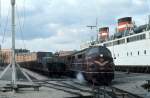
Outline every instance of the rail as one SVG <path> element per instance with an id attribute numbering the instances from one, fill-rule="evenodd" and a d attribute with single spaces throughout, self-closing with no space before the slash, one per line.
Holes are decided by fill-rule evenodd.
<path id="1" fill-rule="evenodd" d="M 92 88 L 89 87 L 92 87 L 93 86 L 88 84 L 88 85 L 77 83 L 79 82 L 72 81 L 69 79 L 65 80 L 66 79 L 58 79 L 58 82 L 57 79 L 50 79 L 50 82 L 49 80 L 45 81 L 35 81 L 37 82 L 42 86 L 55 89 L 58 90 L 59 90 L 75 95 L 79 96 L 79 98 L 85 96 L 81 93 L 88 93 L 93 96 L 91 97 L 94 98 L 144 98 L 140 96 L 124 90 L 111 86 L 95 86 Z M 91 89 L 86 89 L 87 86 L 89 88 Z M 69 82 L 67 81 L 69 80 Z"/>
<path id="2" fill-rule="evenodd" d="M 97 87 L 97 90 L 99 90 L 103 92 L 103 96 L 104 95 L 106 94 L 110 96 L 110 98 L 145 98 L 140 96 L 136 94 L 134 94 L 132 93 L 118 88 L 110 86 L 106 86 L 105 88 L 105 85 L 102 89 L 102 87 Z M 105 98 L 105 97 L 104 96 L 104 98 Z"/>

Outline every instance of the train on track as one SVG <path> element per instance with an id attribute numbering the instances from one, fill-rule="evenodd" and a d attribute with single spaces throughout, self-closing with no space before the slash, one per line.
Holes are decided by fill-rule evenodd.
<path id="1" fill-rule="evenodd" d="M 54 78 L 59 77 L 66 75 L 66 66 L 62 60 L 57 56 L 54 56 L 54 55 L 50 57 L 44 57 L 40 58 L 40 61 L 39 59 L 32 61 L 19 62 L 22 67 L 29 69 L 33 71 L 35 71 L 44 75 L 46 75 L 50 77 L 56 77 Z"/>
<path id="2" fill-rule="evenodd" d="M 17 63 L 19 63 L 22 67 L 27 68 L 34 71 L 38 72 L 42 74 L 45 74 L 52 77 L 67 75 L 68 76 L 75 77 L 79 75 L 77 74 L 81 74 L 84 78 L 86 80 L 96 84 L 109 84 L 112 80 L 114 77 L 114 66 L 113 59 L 111 53 L 108 48 L 107 48 L 104 46 L 93 46 L 95 47 L 90 47 L 83 50 L 73 52 L 67 55 L 63 55 L 63 56 L 59 53 L 56 55 L 46 52 L 36 52 L 38 53 L 32 52 L 22 52 L 17 53 L 16 58 Z M 6 60 L 9 61 L 11 60 Z"/>

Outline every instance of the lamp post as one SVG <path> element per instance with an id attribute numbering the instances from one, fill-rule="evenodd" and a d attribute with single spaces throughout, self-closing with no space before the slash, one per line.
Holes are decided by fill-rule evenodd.
<path id="1" fill-rule="evenodd" d="M 14 88 L 16 84 L 16 71 L 15 62 L 16 64 L 15 59 L 15 0 L 11 0 L 11 5 L 12 9 L 11 9 L 12 11 L 11 15 L 12 13 L 11 19 L 12 17 L 11 21 L 12 19 L 11 24 L 12 22 L 12 29 L 11 27 L 12 31 L 12 56 L 11 60 L 12 66 L 12 84 Z"/>

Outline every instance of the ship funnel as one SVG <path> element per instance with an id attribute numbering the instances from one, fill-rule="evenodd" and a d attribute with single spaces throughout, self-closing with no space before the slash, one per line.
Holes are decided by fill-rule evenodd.
<path id="1" fill-rule="evenodd" d="M 123 32 L 127 30 L 130 30 L 133 26 L 132 21 L 132 17 L 124 17 L 119 19 L 118 20 L 118 24 L 117 31 L 119 32 Z"/>
<path id="2" fill-rule="evenodd" d="M 99 28 L 99 35 L 100 41 L 104 41 L 108 40 L 109 34 L 109 27 L 101 27 L 103 28 Z"/>

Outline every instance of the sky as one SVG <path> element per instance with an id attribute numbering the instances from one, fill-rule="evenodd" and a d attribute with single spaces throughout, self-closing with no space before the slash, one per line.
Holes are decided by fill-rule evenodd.
<path id="1" fill-rule="evenodd" d="M 144 24 L 148 22 L 148 15 L 150 15 L 150 0 L 16 0 L 16 48 L 26 48 L 32 51 L 51 51 L 53 52 L 65 50 L 76 50 L 80 49 L 80 44 L 89 41 L 92 37 L 96 38 L 97 33 L 97 29 L 104 26 L 109 26 L 110 30 L 110 35 L 114 33 L 117 25 L 117 19 L 128 16 L 133 17 L 133 19 L 137 25 Z M 11 9 L 10 0 L 1 0 L 0 11 L 0 43 L 2 48 L 11 48 Z M 86 25 L 96 25 L 96 20 L 97 18 L 98 28 L 91 30 Z"/>

